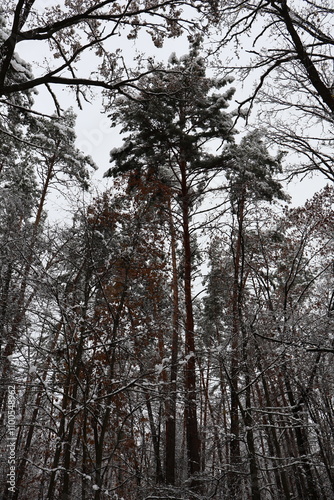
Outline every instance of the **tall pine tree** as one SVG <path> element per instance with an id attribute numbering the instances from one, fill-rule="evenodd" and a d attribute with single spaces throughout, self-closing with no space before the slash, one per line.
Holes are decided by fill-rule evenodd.
<path id="1" fill-rule="evenodd" d="M 192 292 L 193 278 L 193 257 L 191 220 L 203 198 L 205 190 L 211 179 L 222 167 L 221 157 L 210 153 L 209 143 L 215 139 L 222 141 L 232 141 L 234 133 L 231 116 L 226 112 L 228 101 L 233 97 L 234 89 L 229 87 L 225 93 L 220 92 L 223 87 L 230 83 L 232 79 L 222 79 L 218 80 L 207 77 L 204 61 L 194 48 L 189 54 L 179 59 L 173 53 L 166 67 L 161 66 L 159 71 L 142 81 L 140 91 L 136 90 L 130 95 L 116 100 L 116 107 L 111 116 L 114 124 L 121 124 L 123 132 L 127 134 L 122 147 L 111 151 L 111 159 L 113 166 L 105 175 L 117 175 L 127 171 L 132 171 L 131 181 L 134 186 L 139 178 L 157 178 L 170 188 L 172 210 L 176 215 L 175 219 L 179 224 L 181 234 L 183 290 L 185 317 L 184 327 L 185 355 L 184 371 L 185 409 L 185 427 L 187 444 L 188 470 L 191 488 L 196 489 L 200 486 L 196 477 L 200 471 L 200 439 L 197 418 L 196 371 L 196 347 Z M 168 476 L 173 483 L 174 473 Z"/>

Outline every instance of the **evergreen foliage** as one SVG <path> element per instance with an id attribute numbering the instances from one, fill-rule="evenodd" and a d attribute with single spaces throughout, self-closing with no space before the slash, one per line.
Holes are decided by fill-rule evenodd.
<path id="1" fill-rule="evenodd" d="M 328 185 L 300 207 L 290 207 L 285 190 L 285 152 L 272 153 L 272 139 L 306 154 L 307 160 L 296 159 L 290 170 L 305 173 L 316 168 L 332 179 L 331 136 L 326 136 L 324 150 L 301 129 L 249 128 L 237 135 L 234 113 L 227 110 L 235 95 L 231 77 L 215 78 L 199 42 L 217 20 L 230 23 L 219 27 L 220 47 L 234 40 L 239 51 L 245 34 L 256 44 L 267 34 L 272 48 L 253 52 L 257 69 L 265 68 L 250 102 L 262 94 L 268 76 L 277 70 L 284 79 L 275 82 L 282 90 L 288 83 L 293 91 L 266 101 L 285 106 L 297 95 L 294 108 L 315 120 L 331 122 L 333 103 L 331 80 L 325 71 L 332 60 L 330 22 L 334 13 L 330 1 L 214 2 L 105 1 L 63 2 L 62 8 L 27 0 L 6 0 L 0 9 L 0 497 L 5 500 L 101 500 L 108 497 L 114 500 L 235 500 L 332 500 L 334 495 L 333 326 L 334 296 L 333 260 L 334 242 L 334 189 Z M 74 84 L 78 101 L 87 95 L 81 85 L 98 85 L 114 94 L 105 94 L 111 126 L 120 126 L 123 145 L 112 150 L 108 191 L 97 186 L 94 198 L 91 194 L 90 171 L 96 168 L 92 159 L 77 150 L 74 111 L 62 111 L 52 84 Z M 116 33 L 135 38 L 145 29 L 158 48 L 166 37 L 188 32 L 191 52 L 179 58 L 173 52 L 167 64 L 150 62 L 139 72 L 124 66 L 120 50 L 111 51 L 109 44 Z M 49 42 L 49 50 L 58 57 L 41 67 L 38 78 L 16 52 L 21 42 Z M 46 84 L 58 114 L 41 113 L 34 108 L 35 87 Z M 55 223 L 48 216 L 50 195 L 55 192 L 70 216 Z M 98 70 L 81 79 L 80 59 L 86 51 L 97 57 Z M 254 38 L 258 18 L 267 23 Z"/>

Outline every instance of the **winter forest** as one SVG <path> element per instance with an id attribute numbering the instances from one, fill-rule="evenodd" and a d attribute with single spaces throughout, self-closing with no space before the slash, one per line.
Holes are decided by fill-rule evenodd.
<path id="1" fill-rule="evenodd" d="M 60 0 L 2 0 L 0 10 L 0 498 L 4 500 L 211 500 L 334 500 L 334 164 L 333 160 L 334 72 L 334 0 Z M 98 162 L 98 144 L 88 152 L 81 149 L 77 136 L 79 116 L 97 110 L 108 141 L 108 162 Z M 306 182 L 312 191 L 303 198 Z"/>

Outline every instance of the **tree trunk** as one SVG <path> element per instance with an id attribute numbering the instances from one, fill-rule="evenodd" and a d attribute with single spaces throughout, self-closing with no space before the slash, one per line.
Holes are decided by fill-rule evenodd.
<path id="1" fill-rule="evenodd" d="M 169 393 L 167 397 L 166 408 L 166 453 L 165 472 L 166 484 L 175 485 L 176 455 L 176 413 L 177 391 L 178 358 L 179 338 L 179 300 L 178 277 L 176 250 L 176 234 L 173 219 L 170 200 L 169 201 L 169 222 L 171 238 L 172 275 L 173 312 L 172 325 L 171 367 L 170 376 Z"/>
<path id="2" fill-rule="evenodd" d="M 243 192 L 241 198 L 238 202 L 238 210 L 237 217 L 238 221 L 237 234 L 237 239 L 235 245 L 232 249 L 234 256 L 234 276 L 232 296 L 232 353 L 230 377 L 230 389 L 231 393 L 230 400 L 230 432 L 231 436 L 229 464 L 230 464 L 229 482 L 229 491 L 232 498 L 236 498 L 241 495 L 240 484 L 240 478 L 238 475 L 238 468 L 240 464 L 240 430 L 239 401 L 238 390 L 240 366 L 241 361 L 240 356 L 240 305 L 242 300 L 241 281 L 240 273 L 241 271 L 242 247 L 244 208 L 245 199 Z"/>
<path id="3" fill-rule="evenodd" d="M 182 219 L 184 259 L 184 290 L 186 317 L 185 326 L 185 357 L 186 359 L 184 372 L 185 374 L 185 419 L 187 443 L 188 466 L 191 478 L 191 485 L 195 490 L 199 489 L 199 482 L 195 477 L 200 471 L 200 443 L 197 418 L 196 384 L 195 361 L 194 319 L 193 315 L 192 292 L 191 288 L 192 282 L 192 260 L 190 236 L 189 225 L 189 191 L 187 183 L 186 168 L 186 160 L 180 160 L 182 199 Z"/>

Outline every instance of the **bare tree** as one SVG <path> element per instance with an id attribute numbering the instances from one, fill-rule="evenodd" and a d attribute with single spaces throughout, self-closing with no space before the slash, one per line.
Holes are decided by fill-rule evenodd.
<path id="1" fill-rule="evenodd" d="M 205 1 L 200 5 L 192 0 L 155 0 L 151 2 L 141 2 L 89 1 L 79 5 L 77 2 L 65 2 L 57 6 L 38 5 L 34 0 L 20 0 L 16 2 L 9 0 L 4 3 L 1 10 L 0 64 L 0 95 L 6 102 L 13 93 L 43 86 L 47 87 L 52 96 L 56 99 L 52 86 L 56 84 L 75 87 L 78 99 L 84 87 L 98 87 L 109 90 L 120 90 L 127 86 L 135 85 L 141 75 L 131 75 L 131 70 L 124 67 L 124 55 L 118 43 L 111 43 L 120 36 L 130 39 L 136 38 L 141 29 L 148 33 L 157 47 L 161 46 L 165 37 L 178 37 L 185 29 L 190 35 L 199 27 L 200 21 L 199 11 L 206 8 Z M 38 54 L 40 47 L 47 52 L 46 57 L 39 70 L 40 76 L 33 76 L 31 71 L 23 69 L 17 52 L 21 43 L 31 44 L 33 52 Z M 195 21 L 195 11 L 198 17 Z"/>
<path id="2" fill-rule="evenodd" d="M 242 2 L 232 0 L 228 3 L 222 2 L 219 6 L 219 14 L 222 24 L 221 48 L 224 52 L 226 45 L 234 44 L 239 61 L 235 63 L 235 58 L 229 58 L 230 65 L 240 70 L 240 77 L 254 85 L 253 90 L 239 104 L 244 113 L 248 114 L 255 103 L 260 114 L 259 121 L 268 125 L 268 133 L 276 143 L 291 151 L 300 155 L 299 161 L 294 161 L 291 170 L 292 174 L 304 174 L 310 172 L 319 171 L 326 177 L 333 181 L 333 164 L 331 152 L 334 105 L 333 47 L 334 41 L 332 30 L 333 16 L 333 4 L 330 0 L 324 2 L 309 0 L 305 1 L 293 0 Z"/>

